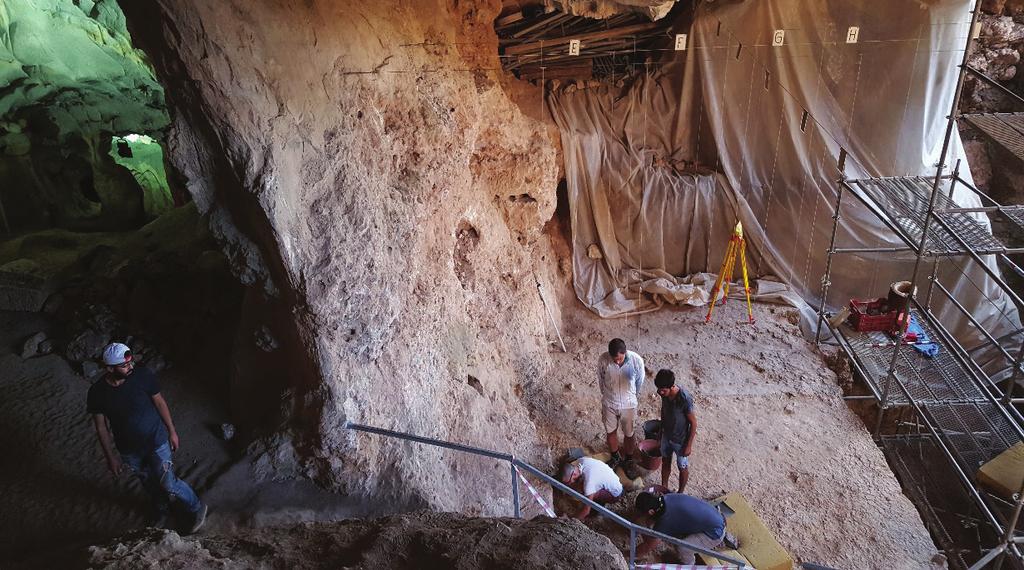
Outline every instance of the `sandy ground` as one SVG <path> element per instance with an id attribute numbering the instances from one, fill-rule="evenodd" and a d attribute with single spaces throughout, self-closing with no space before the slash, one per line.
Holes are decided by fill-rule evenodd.
<path id="1" fill-rule="evenodd" d="M 115 481 L 107 470 L 84 404 L 90 383 L 55 354 L 23 360 L 16 354 L 22 340 L 35 332 L 48 330 L 48 323 L 40 313 L 0 312 L 0 445 L 4 468 L 0 470 L 0 567 L 23 562 L 38 568 L 80 563 L 81 546 L 101 542 L 143 526 L 146 501 L 137 483 L 131 477 Z M 240 527 L 266 526 L 306 520 L 334 519 L 365 514 L 367 507 L 353 499 L 327 493 L 304 481 L 260 481 L 240 448 L 219 438 L 220 426 L 226 415 L 214 388 L 218 378 L 210 378 L 209 369 L 176 367 L 160 373 L 159 377 L 182 443 L 174 458 L 178 475 L 190 483 L 211 506 L 206 532 L 229 532 Z"/>
<path id="2" fill-rule="evenodd" d="M 912 503 L 902 494 L 901 487 L 859 418 L 845 405 L 836 375 L 826 366 L 820 353 L 800 335 L 795 310 L 785 306 L 755 305 L 756 325 L 747 324 L 745 306 L 731 301 L 716 311 L 713 323 L 704 325 L 705 309 L 670 309 L 629 319 L 601 320 L 581 310 L 570 315 L 562 333 L 568 340 L 568 354 L 558 354 L 554 371 L 527 388 L 532 417 L 556 455 L 574 445 L 601 452 L 605 449 L 594 363 L 611 338 L 620 336 L 646 359 L 648 369 L 670 368 L 694 396 L 699 427 L 691 461 L 690 494 L 709 499 L 735 490 L 743 494 L 781 543 L 800 562 L 813 562 L 839 568 L 932 568 L 937 550 Z M 659 401 L 651 377 L 642 389 L 640 421 L 659 417 Z M 646 476 L 645 483 L 660 484 L 660 471 Z"/>

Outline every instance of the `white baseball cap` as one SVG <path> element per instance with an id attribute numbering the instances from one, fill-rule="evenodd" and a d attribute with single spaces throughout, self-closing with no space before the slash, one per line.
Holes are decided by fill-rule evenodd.
<path id="1" fill-rule="evenodd" d="M 130 348 L 124 344 L 115 342 L 108 345 L 103 351 L 102 360 L 105 365 L 110 366 L 116 366 L 121 365 L 132 360 L 132 356 Z"/>

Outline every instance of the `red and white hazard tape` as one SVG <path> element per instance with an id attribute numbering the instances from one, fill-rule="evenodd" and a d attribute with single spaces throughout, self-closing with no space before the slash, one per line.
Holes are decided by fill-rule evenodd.
<path id="1" fill-rule="evenodd" d="M 702 566 L 698 564 L 668 564 L 663 562 L 659 562 L 654 564 L 637 564 L 636 568 L 642 568 L 646 570 L 736 570 L 737 566 Z"/>
<path id="2" fill-rule="evenodd" d="M 556 518 L 556 515 L 552 507 L 545 501 L 534 487 L 527 480 L 518 469 L 516 471 L 520 479 L 526 486 L 530 493 L 541 506 L 549 517 Z"/>

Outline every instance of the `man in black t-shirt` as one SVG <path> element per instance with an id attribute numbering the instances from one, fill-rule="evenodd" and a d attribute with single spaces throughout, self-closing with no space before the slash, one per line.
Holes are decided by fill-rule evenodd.
<path id="1" fill-rule="evenodd" d="M 680 386 L 676 384 L 675 375 L 671 370 L 663 369 L 656 374 L 655 383 L 658 395 L 662 398 L 661 408 L 662 436 L 660 449 L 662 460 L 662 485 L 668 488 L 672 467 L 672 458 L 675 454 L 679 475 L 678 493 L 683 493 L 689 478 L 689 460 L 697 427 L 692 396 Z"/>
<path id="2" fill-rule="evenodd" d="M 177 450 L 179 442 L 166 401 L 161 394 L 155 375 L 146 368 L 135 369 L 130 349 L 122 343 L 111 343 L 104 351 L 102 358 L 107 370 L 102 378 L 92 385 L 87 395 L 87 411 L 92 415 L 95 427 L 108 467 L 116 479 L 126 470 L 138 476 L 153 502 L 155 526 L 165 526 L 171 499 L 179 501 L 193 518 L 189 532 L 196 532 L 204 524 L 207 509 L 188 484 L 176 477 L 172 469 L 171 452 Z"/>

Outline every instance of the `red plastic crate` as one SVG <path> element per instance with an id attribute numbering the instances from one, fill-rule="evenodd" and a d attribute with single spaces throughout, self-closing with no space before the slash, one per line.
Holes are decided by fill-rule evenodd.
<path id="1" fill-rule="evenodd" d="M 849 307 L 851 312 L 847 322 L 858 332 L 880 331 L 889 332 L 899 330 L 900 326 L 898 309 L 872 316 L 868 311 L 881 309 L 883 305 L 887 305 L 887 299 L 881 298 L 870 300 L 863 300 L 851 299 Z"/>

